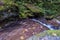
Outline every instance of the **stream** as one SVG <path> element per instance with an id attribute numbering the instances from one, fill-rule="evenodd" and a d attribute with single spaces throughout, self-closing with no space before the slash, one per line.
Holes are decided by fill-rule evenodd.
<path id="1" fill-rule="evenodd" d="M 60 40 L 60 37 L 58 36 L 52 36 L 47 33 L 46 32 L 45 36 L 40 36 L 45 34 L 43 34 L 45 31 L 42 33 L 41 33 L 34 35 L 27 39 L 28 40 Z M 58 30 L 59 28 L 60 27 L 56 28 L 54 27 L 58 27 L 50 24 L 47 24 L 45 21 L 43 22 L 37 19 L 30 19 L 33 20 L 35 22 L 36 22 L 44 26 L 45 27 L 46 27 L 51 30 Z M 60 23 L 60 21 L 56 19 L 54 19 L 56 23 L 57 22 L 59 25 Z"/>
<path id="2" fill-rule="evenodd" d="M 39 23 L 45 27 L 49 28 L 51 30 L 56 30 L 60 28 L 55 28 L 56 26 L 48 24 L 42 22 L 37 19 L 31 19 L 34 21 Z M 56 21 L 59 23 L 60 23 L 58 20 Z"/>
<path id="3" fill-rule="evenodd" d="M 60 25 L 60 21 L 56 19 L 53 20 L 56 20 L 56 23 L 59 24 L 59 26 L 55 26 L 51 24 L 50 25 L 47 21 L 46 23 L 46 20 L 42 19 L 42 20 L 34 18 L 33 19 L 29 19 L 31 20 L 42 25 L 43 26 L 51 30 L 56 30 L 60 29 Z M 13 21 L 9 22 L 4 25 L 3 24 L 3 29 L 6 28 L 4 29 L 8 29 L 8 27 L 10 27 L 18 25 L 20 21 L 16 20 L 18 21 Z M 1 31 L 1 30 L 0 29 L 0 31 Z"/>

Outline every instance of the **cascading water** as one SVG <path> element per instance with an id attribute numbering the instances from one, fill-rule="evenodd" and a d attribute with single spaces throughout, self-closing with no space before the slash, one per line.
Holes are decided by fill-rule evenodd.
<path id="1" fill-rule="evenodd" d="M 59 28 L 55 28 L 55 26 L 48 24 L 46 24 L 36 19 L 31 19 L 36 22 L 37 22 L 50 29 L 51 30 L 55 30 Z"/>

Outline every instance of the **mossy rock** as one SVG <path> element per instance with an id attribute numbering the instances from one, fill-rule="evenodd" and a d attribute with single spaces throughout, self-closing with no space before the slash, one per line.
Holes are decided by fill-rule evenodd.
<path id="1" fill-rule="evenodd" d="M 34 35 L 27 39 L 28 40 L 33 40 L 31 39 L 36 40 L 40 40 L 40 38 L 43 39 L 45 38 L 47 40 L 46 38 L 47 38 L 50 40 L 52 39 L 49 39 L 50 38 L 55 39 L 55 38 L 59 39 L 60 38 L 60 30 L 46 30 L 48 31 L 41 32 L 38 34 Z M 57 38 L 58 36 L 59 38 Z M 52 38 L 52 37 L 53 37 L 54 38 Z"/>
<path id="2" fill-rule="evenodd" d="M 43 36 L 47 35 L 54 36 L 60 36 L 60 30 L 48 30 L 41 33 L 35 35 L 37 36 Z"/>

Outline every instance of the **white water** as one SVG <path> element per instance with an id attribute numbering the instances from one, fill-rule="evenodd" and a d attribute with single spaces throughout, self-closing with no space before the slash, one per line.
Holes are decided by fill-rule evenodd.
<path id="1" fill-rule="evenodd" d="M 52 25 L 46 24 L 41 22 L 41 21 L 35 19 L 31 19 L 36 22 L 37 22 L 50 29 L 50 30 L 54 30 L 54 28 L 52 28 Z"/>

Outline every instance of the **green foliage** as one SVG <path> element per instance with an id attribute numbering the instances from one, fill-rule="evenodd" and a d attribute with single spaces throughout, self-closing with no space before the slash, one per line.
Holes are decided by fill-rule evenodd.
<path id="1" fill-rule="evenodd" d="M 14 1 L 10 0 L 1 0 L 2 4 L 2 6 L 0 6 L 1 7 L 0 10 L 3 10 L 8 8 L 12 6 L 13 4 L 14 6 Z"/>
<path id="2" fill-rule="evenodd" d="M 60 5 L 59 2 L 60 4 L 60 0 L 1 0 L 4 4 L 4 6 L 0 6 L 0 10 L 3 10 L 9 8 L 13 6 L 17 6 L 19 9 L 18 11 L 20 18 L 28 18 L 28 16 L 32 16 L 33 13 L 40 13 L 41 14 L 42 12 L 45 18 L 45 16 L 50 17 L 54 17 L 58 15 L 60 15 L 60 7 L 59 9 Z M 29 4 L 27 5 L 25 4 Z M 41 16 L 40 14 L 39 16 Z M 30 7 L 29 5 L 30 4 Z M 34 5 L 34 6 L 33 7 L 33 5 Z M 26 8 L 26 6 L 27 6 L 27 7 Z M 13 7 L 13 8 L 14 8 L 15 7 Z M 27 8 L 28 8 L 28 9 L 27 10 Z"/>
<path id="3" fill-rule="evenodd" d="M 4 6 L 0 6 L 0 10 L 3 10 L 4 8 Z"/>
<path id="4" fill-rule="evenodd" d="M 59 7 L 60 5 L 58 4 L 54 4 L 60 2 L 59 1 L 59 0 L 54 1 L 50 0 L 51 1 L 46 0 L 48 1 L 44 1 L 43 8 L 44 8 L 46 13 L 44 13 L 48 16 L 52 16 L 56 17 L 58 13 L 59 15 L 60 11 L 59 13 Z M 56 3 L 54 3 L 54 2 L 55 2 Z"/>

